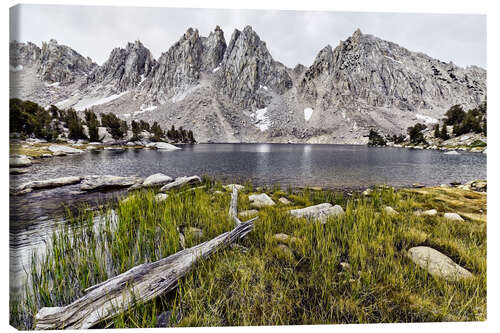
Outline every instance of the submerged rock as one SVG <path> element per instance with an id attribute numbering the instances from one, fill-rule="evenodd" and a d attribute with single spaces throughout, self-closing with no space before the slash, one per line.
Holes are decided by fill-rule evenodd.
<path id="1" fill-rule="evenodd" d="M 164 192 L 175 188 L 179 188 L 185 185 L 190 184 L 194 184 L 201 183 L 201 179 L 200 177 L 195 175 L 196 176 L 186 177 L 179 177 L 174 180 L 174 181 L 167 184 L 163 186 L 160 190 L 160 191 Z"/>
<path id="2" fill-rule="evenodd" d="M 59 145 L 52 145 L 48 148 L 54 155 L 57 154 L 61 153 L 68 154 L 77 154 L 82 153 L 85 151 L 67 146 Z"/>
<path id="3" fill-rule="evenodd" d="M 316 205 L 307 207 L 306 208 L 290 210 L 290 215 L 300 218 L 304 217 L 308 219 L 321 221 L 320 222 L 324 224 L 329 216 L 340 216 L 345 214 L 341 206 L 337 205 L 333 206 L 329 203 L 324 203 Z"/>
<path id="4" fill-rule="evenodd" d="M 455 279 L 468 278 L 474 276 L 469 271 L 455 263 L 451 258 L 432 248 L 424 246 L 417 246 L 419 247 L 414 247 L 408 250 L 408 257 L 417 265 L 429 271 L 430 274 L 442 277 L 449 280 Z"/>
<path id="5" fill-rule="evenodd" d="M 92 175 L 84 177 L 80 189 L 83 191 L 100 190 L 112 188 L 128 187 L 133 185 L 141 181 L 141 178 L 134 176 L 124 177 L 109 175 Z"/>
<path id="6" fill-rule="evenodd" d="M 252 206 L 259 207 L 273 206 L 275 203 L 266 193 L 263 193 L 259 194 L 254 194 L 249 196 L 249 200 L 250 200 Z"/>
<path id="7" fill-rule="evenodd" d="M 456 151 L 449 151 L 443 154 L 450 155 L 458 155 L 460 154 Z"/>
<path id="8" fill-rule="evenodd" d="M 446 219 L 454 221 L 464 221 L 464 220 L 459 214 L 455 213 L 446 213 L 442 216 Z"/>
<path id="9" fill-rule="evenodd" d="M 11 155 L 9 159 L 9 167 L 11 168 L 15 168 L 28 167 L 32 165 L 32 162 L 27 156 L 23 155 Z"/>

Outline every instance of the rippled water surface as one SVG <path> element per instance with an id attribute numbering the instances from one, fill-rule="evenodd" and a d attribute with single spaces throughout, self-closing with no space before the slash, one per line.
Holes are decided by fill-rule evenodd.
<path id="1" fill-rule="evenodd" d="M 401 148 L 375 148 L 353 145 L 298 145 L 276 144 L 200 144 L 183 146 L 179 151 L 127 150 L 123 152 L 103 151 L 46 159 L 32 166 L 27 174 L 11 176 L 11 186 L 27 181 L 68 176 L 80 176 L 93 174 L 130 175 L 148 176 L 160 172 L 175 177 L 187 175 L 209 175 L 225 181 L 252 180 L 255 185 L 272 184 L 290 185 L 295 187 L 314 186 L 329 188 L 346 188 L 359 189 L 378 184 L 387 184 L 398 187 L 418 182 L 427 185 L 435 185 L 457 181 L 465 182 L 473 179 L 486 178 L 486 154 L 462 152 L 458 155 L 449 155 L 433 150 L 412 150 Z M 123 190 L 103 193 L 77 194 L 79 185 L 35 192 L 22 196 L 10 198 L 10 231 L 11 283 L 22 270 L 23 265 L 29 258 L 31 249 L 39 245 L 55 226 L 54 216 L 61 215 L 64 206 L 72 207 L 85 202 L 92 204 L 100 203 L 124 193 Z"/>

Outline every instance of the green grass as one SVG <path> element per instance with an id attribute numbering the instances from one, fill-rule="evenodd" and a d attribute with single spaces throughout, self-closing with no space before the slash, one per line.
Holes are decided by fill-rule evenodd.
<path id="1" fill-rule="evenodd" d="M 283 195 L 293 202 L 290 206 L 280 205 L 261 209 L 253 231 L 239 242 L 249 251 L 228 248 L 217 253 L 199 264 L 182 280 L 175 291 L 144 304 L 139 304 L 101 327 L 154 327 L 159 313 L 173 309 L 183 317 L 176 326 L 217 326 L 357 323 L 443 321 L 473 321 L 486 319 L 486 195 L 463 190 L 441 188 L 396 191 L 389 188 L 376 189 L 369 197 L 358 196 L 346 197 L 336 192 L 284 189 L 275 186 L 262 189 L 276 201 Z M 205 188 L 187 192 L 183 189 L 171 194 L 165 202 L 157 203 L 151 190 L 130 194 L 131 199 L 114 207 L 119 221 L 115 224 L 110 216 L 111 206 L 69 217 L 71 222 L 53 236 L 50 249 L 42 259 L 34 261 L 25 300 L 11 304 L 11 324 L 20 329 L 33 329 L 33 317 L 41 307 L 66 305 L 82 295 L 84 289 L 125 271 L 141 263 L 155 261 L 180 250 L 178 228 L 193 226 L 203 230 L 202 238 L 186 235 L 186 247 L 206 241 L 234 227 L 228 216 L 230 192 L 214 193 L 223 189 L 220 183 L 204 178 Z M 472 279 L 451 282 L 431 275 L 414 265 L 406 256 L 406 250 L 417 245 L 430 246 L 444 253 L 474 274 Z M 287 210 L 323 202 L 342 205 L 346 213 L 343 217 L 331 218 L 324 224 L 290 217 Z M 415 216 L 414 210 L 431 208 L 441 212 L 455 211 L 467 219 L 463 222 L 450 222 L 439 216 Z M 249 181 L 239 195 L 238 211 L 251 209 L 248 194 L 255 189 Z M 285 233 L 298 239 L 285 242 L 291 251 L 284 251 L 272 236 L 278 233 Z M 387 204 L 400 212 L 395 216 L 387 215 L 382 209 Z M 94 221 L 97 215 L 107 216 L 99 226 Z M 349 262 L 350 268 L 342 269 L 341 262 Z"/>

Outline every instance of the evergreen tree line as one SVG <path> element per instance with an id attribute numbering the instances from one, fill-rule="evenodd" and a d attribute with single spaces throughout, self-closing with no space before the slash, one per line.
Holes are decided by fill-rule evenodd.
<path id="1" fill-rule="evenodd" d="M 116 140 L 123 139 L 126 135 L 130 125 L 124 120 L 122 120 L 112 113 L 102 113 L 100 118 L 91 110 L 85 110 L 83 120 L 73 108 L 63 110 L 53 105 L 46 109 L 34 102 L 12 98 L 9 104 L 10 126 L 10 133 L 18 133 L 23 137 L 33 136 L 50 141 L 56 140 L 61 133 L 64 125 L 69 129 L 68 138 L 72 140 L 77 140 L 82 139 L 94 142 L 102 141 L 103 137 L 99 137 L 99 127 L 105 127 L 112 137 Z M 161 141 L 167 138 L 174 142 L 191 143 L 195 143 L 194 135 L 191 130 L 187 131 L 181 127 L 177 131 L 174 126 L 166 133 L 156 121 L 151 125 L 143 120 L 137 121 L 133 120 L 130 126 L 133 133 L 132 141 L 137 141 L 143 138 L 140 132 L 147 131 L 152 134 L 150 138 L 151 141 Z M 85 134 L 84 125 L 88 127 L 88 135 Z"/>
<path id="2" fill-rule="evenodd" d="M 442 120 L 443 124 L 441 127 L 439 124 L 434 125 L 434 137 L 444 140 L 448 140 L 451 136 L 448 132 L 447 126 L 453 126 L 453 136 L 459 136 L 468 133 L 480 133 L 487 134 L 487 104 L 485 100 L 478 107 L 471 109 L 466 112 L 460 105 L 453 105 L 445 114 L 445 116 Z M 383 146 L 390 142 L 398 144 L 405 142 L 406 138 L 403 134 L 388 136 L 384 139 L 376 130 L 371 129 L 369 135 L 369 141 L 368 145 L 379 146 Z M 418 123 L 413 126 L 408 127 L 407 132 L 409 138 L 409 142 L 413 144 L 428 144 L 424 137 L 423 131 L 428 127 L 424 124 Z"/>

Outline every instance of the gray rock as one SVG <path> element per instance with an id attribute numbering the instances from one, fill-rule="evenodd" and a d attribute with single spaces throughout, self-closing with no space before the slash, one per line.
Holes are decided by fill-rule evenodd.
<path id="1" fill-rule="evenodd" d="M 54 154 L 54 155 L 59 153 L 72 154 L 76 154 L 83 153 L 84 151 L 79 149 L 61 145 L 52 145 L 47 148 Z"/>
<path id="2" fill-rule="evenodd" d="M 243 190 L 245 187 L 243 185 L 235 184 L 229 184 L 222 187 L 227 191 L 232 192 L 233 190 L 233 188 L 235 188 L 239 191 Z"/>
<path id="3" fill-rule="evenodd" d="M 421 246 L 415 247 L 408 250 L 408 257 L 416 264 L 422 268 L 428 270 L 430 274 L 435 275 L 450 280 L 469 278 L 473 276 L 469 271 L 453 262 L 449 257 L 436 250 L 429 247 Z"/>
<path id="4" fill-rule="evenodd" d="M 251 210 L 247 210 L 239 212 L 238 214 L 240 217 L 247 218 L 256 215 L 258 215 L 259 211 L 257 210 L 253 210 L 253 209 Z"/>
<path id="5" fill-rule="evenodd" d="M 464 220 L 459 214 L 455 213 L 446 213 L 442 216 L 446 219 L 453 221 L 464 221 Z"/>
<path id="6" fill-rule="evenodd" d="M 398 212 L 391 207 L 389 206 L 385 206 L 384 209 L 385 213 L 389 215 L 395 215 L 399 214 Z"/>
<path id="7" fill-rule="evenodd" d="M 179 177 L 174 180 L 174 181 L 167 184 L 163 186 L 160 190 L 160 191 L 164 192 L 175 188 L 179 188 L 185 185 L 192 184 L 197 184 L 201 183 L 201 179 L 200 177 L 195 175 L 196 176 L 186 177 Z"/>
<path id="8" fill-rule="evenodd" d="M 437 211 L 436 209 L 432 209 L 428 210 L 422 211 L 417 211 L 416 210 L 415 215 L 420 216 L 424 215 L 425 216 L 436 216 L 438 212 Z"/>
<path id="9" fill-rule="evenodd" d="M 157 202 L 161 202 L 166 200 L 168 197 L 168 195 L 163 193 L 159 193 L 155 195 L 155 199 Z"/>
<path id="10" fill-rule="evenodd" d="M 362 192 L 362 193 L 364 196 L 368 196 L 372 194 L 373 190 L 369 188 Z"/>
<path id="11" fill-rule="evenodd" d="M 311 220 L 317 220 L 321 222 L 321 223 L 325 223 L 329 216 L 341 216 L 345 214 L 341 206 L 337 205 L 333 206 L 329 203 L 323 203 L 317 205 L 306 207 L 306 208 L 290 210 L 290 215 L 300 218 L 304 217 Z"/>
<path id="12" fill-rule="evenodd" d="M 277 252 L 286 257 L 291 259 L 294 258 L 294 254 L 292 250 L 287 246 L 283 244 L 279 244 L 274 248 L 278 251 Z"/>
<path id="13" fill-rule="evenodd" d="M 12 192 L 19 194 L 20 193 L 28 193 L 24 191 L 28 189 L 34 190 L 37 189 L 43 189 L 52 188 L 70 185 L 79 183 L 81 181 L 81 177 L 75 176 L 71 176 L 69 177 L 63 177 L 51 179 L 34 181 L 27 182 L 20 185 L 12 189 L 11 193 Z"/>
<path id="14" fill-rule="evenodd" d="M 151 142 L 153 143 L 148 143 L 146 146 L 146 148 L 150 148 L 155 149 L 169 151 L 177 150 L 182 149 L 171 144 L 164 142 Z"/>
<path id="15" fill-rule="evenodd" d="M 196 238 L 200 238 L 203 237 L 203 231 L 201 229 L 193 227 L 189 227 L 185 229 L 185 234 L 187 235 L 189 234 Z"/>
<path id="16" fill-rule="evenodd" d="M 282 233 L 278 233 L 278 234 L 273 235 L 273 239 L 279 242 L 290 243 L 288 242 L 295 243 L 299 241 L 300 240 L 296 237 L 287 235 L 287 234 Z"/>
<path id="17" fill-rule="evenodd" d="M 23 155 L 11 155 L 9 159 L 9 167 L 11 168 L 15 168 L 28 167 L 32 165 L 32 162 L 27 156 Z"/>
<path id="18" fill-rule="evenodd" d="M 291 200 L 290 202 L 287 198 L 283 197 L 280 197 L 278 201 L 283 204 L 286 205 L 287 205 L 291 204 Z"/>
<path id="19" fill-rule="evenodd" d="M 89 74 L 92 70 L 96 68 L 97 64 L 93 63 L 90 58 L 86 58 L 67 46 L 58 44 L 56 40 L 52 39 L 47 43 L 43 42 L 39 57 L 37 60 L 37 73 L 44 81 L 66 83 L 71 83 L 77 80 L 78 77 Z"/>
<path id="20" fill-rule="evenodd" d="M 261 207 L 271 206 L 275 205 L 274 201 L 266 194 L 264 193 L 260 193 L 262 194 L 255 194 L 249 195 L 249 199 L 251 203 L 252 206 L 260 208 Z"/>
<path id="21" fill-rule="evenodd" d="M 171 327 L 173 323 L 174 324 L 178 323 L 181 319 L 181 315 L 180 312 L 174 312 L 173 310 L 169 310 L 162 313 L 157 316 L 156 321 L 156 327 L 158 328 Z"/>
<path id="22" fill-rule="evenodd" d="M 29 168 L 10 168 L 9 173 L 13 175 L 15 175 L 27 173 L 30 171 Z"/>
<path id="23" fill-rule="evenodd" d="M 142 80 L 150 74 L 156 64 L 151 52 L 138 40 L 133 43 L 128 43 L 125 48 L 114 48 L 106 62 L 89 75 L 87 82 L 93 84 L 98 83 L 107 84 L 111 84 L 121 92 L 136 88 L 140 84 Z"/>
<path id="24" fill-rule="evenodd" d="M 123 177 L 110 175 L 90 175 L 83 178 L 80 190 L 85 191 L 100 190 L 132 186 L 136 183 L 141 181 L 141 178 L 134 176 Z"/>
<path id="25" fill-rule="evenodd" d="M 170 177 L 161 173 L 157 173 L 150 176 L 145 179 L 142 183 L 138 183 L 129 188 L 129 191 L 138 189 L 143 188 L 159 187 L 169 183 L 173 181 L 173 178 Z"/>

